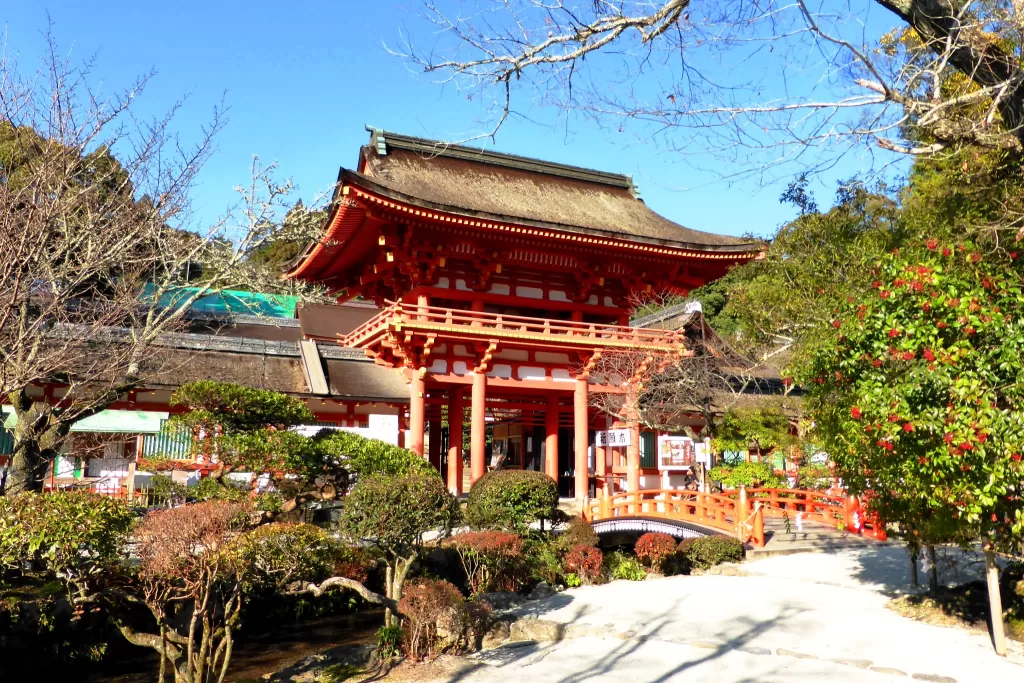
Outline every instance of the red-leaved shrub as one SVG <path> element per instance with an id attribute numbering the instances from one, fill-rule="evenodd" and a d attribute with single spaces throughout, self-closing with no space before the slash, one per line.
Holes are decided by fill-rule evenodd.
<path id="1" fill-rule="evenodd" d="M 403 596 L 399 602 L 399 610 L 404 620 L 404 646 L 407 654 L 412 660 L 432 659 L 445 650 L 464 641 L 469 616 L 463 596 L 455 586 L 444 580 L 422 579 L 409 584 L 404 588 Z"/>
<path id="2" fill-rule="evenodd" d="M 467 581 L 472 594 L 477 594 L 489 590 L 502 590 L 515 591 L 520 587 L 522 576 L 522 539 L 517 534 L 503 531 L 488 530 L 468 532 L 454 537 L 449 543 L 458 553 L 467 577 Z"/>
<path id="3" fill-rule="evenodd" d="M 642 535 L 635 544 L 634 549 L 637 558 L 645 565 L 660 573 L 666 560 L 676 552 L 676 541 L 668 534 L 657 532 L 649 532 Z"/>
<path id="4" fill-rule="evenodd" d="M 565 558 L 565 566 L 567 571 L 576 574 L 584 584 L 593 583 L 600 575 L 603 562 L 603 555 L 598 548 L 582 543 L 573 547 L 567 554 Z"/>

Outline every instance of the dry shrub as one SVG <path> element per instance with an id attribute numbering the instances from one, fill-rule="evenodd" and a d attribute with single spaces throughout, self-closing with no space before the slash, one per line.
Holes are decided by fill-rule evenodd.
<path id="1" fill-rule="evenodd" d="M 521 537 L 514 533 L 502 531 L 489 530 L 468 532 L 454 537 L 449 543 L 458 553 L 467 577 L 469 588 L 473 595 L 489 590 L 517 590 L 522 582 L 523 553 Z"/>
<path id="2" fill-rule="evenodd" d="M 557 546 L 565 552 L 580 544 L 595 547 L 598 545 L 600 539 L 590 524 L 585 521 L 582 517 L 576 516 L 570 518 L 566 526 L 565 530 L 558 535 L 556 541 Z"/>
<path id="3" fill-rule="evenodd" d="M 677 546 L 674 538 L 668 534 L 657 532 L 649 532 L 642 535 L 637 541 L 634 548 L 636 556 L 644 564 L 656 572 L 661 573 L 665 563 L 676 551 Z"/>
<path id="4" fill-rule="evenodd" d="M 598 548 L 584 544 L 578 544 L 570 550 L 565 559 L 565 564 L 567 571 L 576 574 L 584 584 L 591 584 L 600 576 L 603 563 L 603 555 Z"/>
<path id="5" fill-rule="evenodd" d="M 459 649 L 465 646 L 469 620 L 469 614 L 463 596 L 455 586 L 444 580 L 421 579 L 407 585 L 399 604 L 399 609 L 404 620 L 404 645 L 407 655 L 414 660 L 432 659 L 445 651 Z"/>

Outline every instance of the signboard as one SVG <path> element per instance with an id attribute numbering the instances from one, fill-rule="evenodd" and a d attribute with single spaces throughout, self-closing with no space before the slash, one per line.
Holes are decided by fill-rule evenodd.
<path id="1" fill-rule="evenodd" d="M 695 444 L 691 438 L 683 436 L 663 436 L 659 438 L 658 457 L 658 467 L 662 470 L 672 470 L 689 469 L 696 462 L 697 446 L 701 446 L 702 453 L 704 444 Z"/>
<path id="2" fill-rule="evenodd" d="M 631 446 L 630 429 L 609 429 L 611 430 L 599 431 L 596 432 L 596 445 L 599 447 L 626 447 Z"/>

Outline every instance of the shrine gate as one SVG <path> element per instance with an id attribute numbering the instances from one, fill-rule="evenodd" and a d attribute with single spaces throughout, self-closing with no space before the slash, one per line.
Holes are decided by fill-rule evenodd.
<path id="1" fill-rule="evenodd" d="M 633 434 L 624 463 L 610 459 L 610 449 L 595 447 L 594 476 L 598 489 L 638 489 L 640 425 L 597 415 L 590 405 L 588 393 L 619 390 L 589 377 L 601 353 L 642 350 L 664 355 L 686 353 L 679 332 L 629 327 L 632 305 L 643 293 L 686 292 L 721 276 L 732 266 L 757 256 L 760 243 L 688 229 L 653 212 L 641 199 L 631 177 L 373 130 L 368 144 L 361 148 L 356 170 L 341 169 L 322 240 L 307 246 L 296 260 L 288 276 L 324 285 L 343 302 L 357 297 L 376 303 L 381 312 L 351 333 L 313 337 L 362 350 L 379 364 L 401 373 L 409 387 L 406 446 L 441 468 L 453 493 L 462 493 L 464 422 L 469 421 L 470 482 L 482 476 L 490 465 L 539 469 L 562 482 L 566 492 L 585 499 L 590 489 L 589 454 L 594 428 L 625 427 Z"/>

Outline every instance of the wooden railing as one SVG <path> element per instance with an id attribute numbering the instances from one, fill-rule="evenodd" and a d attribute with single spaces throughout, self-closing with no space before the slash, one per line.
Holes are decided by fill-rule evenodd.
<path id="1" fill-rule="evenodd" d="M 752 511 L 758 504 L 767 516 L 786 518 L 795 523 L 798 518 L 803 521 L 823 524 L 833 528 L 839 528 L 880 540 L 887 539 L 884 523 L 875 516 L 865 511 L 858 497 L 812 490 L 769 488 L 752 488 L 745 491 L 747 511 Z M 741 497 L 738 489 L 723 493 L 727 497 L 737 500 Z"/>
<path id="2" fill-rule="evenodd" d="M 556 342 L 567 344 L 615 348 L 640 348 L 679 352 L 684 350 L 684 340 L 676 331 L 647 329 L 616 325 L 555 320 L 426 306 L 393 302 L 373 318 L 339 340 L 343 346 L 360 347 L 373 342 L 388 330 L 399 331 L 403 329 L 446 333 L 450 336 L 496 338 L 506 338 L 547 343 Z"/>
<path id="3" fill-rule="evenodd" d="M 667 489 L 655 489 L 616 494 L 595 500 L 584 501 L 583 516 L 589 523 L 619 517 L 647 517 L 689 522 L 739 536 L 744 541 L 749 541 L 756 545 L 764 545 L 763 515 L 757 509 L 750 514 L 743 514 L 736 499 L 728 496 Z"/>

